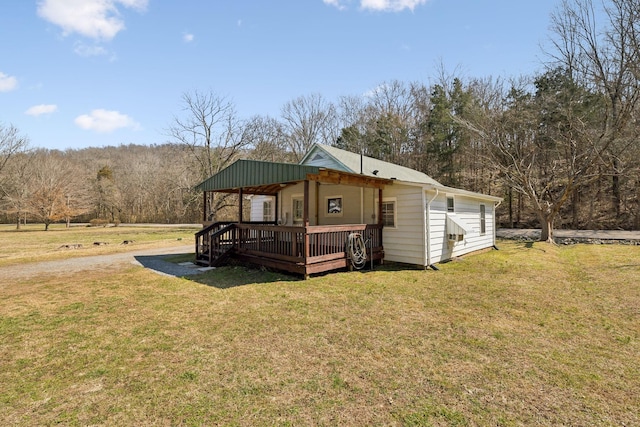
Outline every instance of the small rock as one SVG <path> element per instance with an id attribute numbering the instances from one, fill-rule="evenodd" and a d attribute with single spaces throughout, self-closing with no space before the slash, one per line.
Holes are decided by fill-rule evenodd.
<path id="1" fill-rule="evenodd" d="M 67 244 L 60 246 L 59 249 L 77 249 L 82 248 L 82 244 Z"/>

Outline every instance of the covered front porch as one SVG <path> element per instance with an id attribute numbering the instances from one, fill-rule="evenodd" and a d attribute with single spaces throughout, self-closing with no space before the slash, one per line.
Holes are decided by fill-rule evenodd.
<path id="1" fill-rule="evenodd" d="M 384 255 L 382 232 L 382 190 L 392 182 L 388 180 L 312 166 L 244 160 L 240 160 L 197 186 L 204 193 L 203 229 L 196 234 L 196 263 L 208 266 L 222 265 L 230 259 L 299 274 L 307 277 L 312 274 L 350 267 L 360 268 L 382 262 Z M 206 221 L 210 218 L 207 203 L 209 192 L 238 193 L 237 221 Z M 261 196 L 276 206 L 270 206 L 262 221 L 250 221 L 243 218 L 244 204 L 248 195 Z"/>

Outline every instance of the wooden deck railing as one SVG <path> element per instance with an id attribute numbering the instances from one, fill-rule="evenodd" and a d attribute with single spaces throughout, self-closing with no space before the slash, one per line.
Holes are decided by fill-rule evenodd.
<path id="1" fill-rule="evenodd" d="M 231 247 L 236 254 L 282 263 L 286 263 L 297 266 L 295 272 L 301 268 L 306 271 L 306 266 L 338 260 L 346 258 L 346 243 L 351 232 L 362 234 L 369 255 L 377 259 L 382 259 L 382 227 L 378 225 L 364 224 L 329 225 L 301 227 L 285 226 L 262 223 L 234 223 L 231 227 L 230 223 L 216 223 L 200 231 L 196 236 L 196 254 L 208 254 L 210 261 Z"/>

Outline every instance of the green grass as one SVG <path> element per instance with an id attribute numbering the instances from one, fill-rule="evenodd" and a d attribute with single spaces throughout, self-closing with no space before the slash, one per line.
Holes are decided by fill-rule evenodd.
<path id="1" fill-rule="evenodd" d="M 66 279 L 41 277 L 0 286 L 0 425 L 317 425 L 498 426 L 549 425 L 598 426 L 640 425 L 639 401 L 640 391 L 640 247 L 575 245 L 567 247 L 501 242 L 501 250 L 482 253 L 442 265 L 439 272 L 407 269 L 388 264 L 374 271 L 330 274 L 306 280 L 237 266 L 221 268 L 190 279 L 169 278 L 132 265 L 118 272 L 69 275 Z"/>

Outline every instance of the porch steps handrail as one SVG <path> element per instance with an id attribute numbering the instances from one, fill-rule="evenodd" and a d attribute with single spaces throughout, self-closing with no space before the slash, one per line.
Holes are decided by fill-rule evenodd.
<path id="1" fill-rule="evenodd" d="M 234 229 L 236 224 L 232 222 L 216 222 L 204 228 L 196 233 L 196 263 L 201 263 L 206 262 L 206 265 L 211 266 L 220 262 L 227 257 L 229 253 L 233 248 L 233 244 L 222 244 L 219 238 Z"/>

